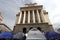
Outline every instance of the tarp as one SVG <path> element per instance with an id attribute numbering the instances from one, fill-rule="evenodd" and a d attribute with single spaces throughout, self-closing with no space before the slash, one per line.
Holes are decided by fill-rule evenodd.
<path id="1" fill-rule="evenodd" d="M 13 34 L 9 32 L 2 32 L 0 35 L 0 39 L 3 38 L 13 38 Z"/>
<path id="2" fill-rule="evenodd" d="M 36 28 L 34 28 L 30 30 L 27 34 L 26 40 L 46 40 L 45 35 L 44 37 L 44 33 L 43 33 Z"/>
<path id="3" fill-rule="evenodd" d="M 55 32 L 46 32 L 45 35 L 47 39 L 59 39 L 60 38 L 60 34 Z"/>
<path id="4" fill-rule="evenodd" d="M 24 36 L 22 32 L 20 32 L 16 33 L 13 37 L 15 39 L 23 39 L 23 35 Z"/>

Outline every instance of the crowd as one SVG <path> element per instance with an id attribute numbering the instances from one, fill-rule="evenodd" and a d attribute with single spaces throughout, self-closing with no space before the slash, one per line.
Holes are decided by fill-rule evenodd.
<path id="1" fill-rule="evenodd" d="M 0 40 L 25 40 L 26 38 L 26 36 L 21 32 L 20 32 L 16 34 L 14 34 L 10 32 L 3 32 L 1 33 L 0 34 Z"/>
<path id="2" fill-rule="evenodd" d="M 10 32 L 4 32 L 0 33 L 0 40 L 26 40 L 26 35 L 23 34 L 25 33 L 19 32 L 15 34 L 14 34 Z M 60 40 L 60 34 L 55 32 L 48 32 L 44 33 L 44 34 L 46 38 L 46 40 Z"/>

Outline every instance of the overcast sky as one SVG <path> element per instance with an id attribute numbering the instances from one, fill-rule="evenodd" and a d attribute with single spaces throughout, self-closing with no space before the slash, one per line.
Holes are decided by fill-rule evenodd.
<path id="1" fill-rule="evenodd" d="M 2 15 L 3 15 L 3 23 L 10 27 L 10 28 L 13 29 L 13 26 L 14 26 L 16 20 L 16 14 L 19 12 L 19 8 L 25 4 L 27 3 L 31 3 L 32 1 L 33 3 L 38 3 L 38 5 L 43 5 L 44 9 L 47 11 L 48 11 L 49 14 L 48 13 L 49 17 L 52 24 L 57 24 L 58 25 L 59 24 L 60 25 L 59 23 L 60 23 L 60 1 L 59 0 L 0 0 L 0 12 L 2 12 Z M 54 28 L 57 28 L 56 26 Z M 58 28 L 59 28 L 59 27 Z"/>

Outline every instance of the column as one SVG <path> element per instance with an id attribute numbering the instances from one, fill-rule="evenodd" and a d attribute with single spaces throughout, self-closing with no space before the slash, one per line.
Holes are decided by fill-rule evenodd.
<path id="1" fill-rule="evenodd" d="M 28 11 L 28 23 L 30 23 L 30 11 Z"/>
<path id="2" fill-rule="evenodd" d="M 35 17 L 34 10 L 32 10 L 33 12 L 33 23 L 35 23 Z"/>
<path id="3" fill-rule="evenodd" d="M 24 11 L 23 23 L 24 25 L 26 18 L 26 11 Z"/>
<path id="4" fill-rule="evenodd" d="M 45 22 L 49 24 L 50 26 L 51 24 L 51 23 L 49 19 L 48 12 L 45 12 L 44 16 L 45 18 Z"/>
<path id="5" fill-rule="evenodd" d="M 43 10 L 41 10 L 41 15 L 43 23 L 45 22 L 45 20 Z"/>
<path id="6" fill-rule="evenodd" d="M 18 24 L 22 23 L 21 22 L 22 15 L 22 11 L 20 11 L 20 16 L 19 17 Z"/>
<path id="7" fill-rule="evenodd" d="M 38 9 L 37 12 L 38 23 L 41 23 L 40 15 L 39 14 Z"/>

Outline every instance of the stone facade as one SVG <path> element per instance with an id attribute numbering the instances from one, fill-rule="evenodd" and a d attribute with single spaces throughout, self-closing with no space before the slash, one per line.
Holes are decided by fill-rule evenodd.
<path id="1" fill-rule="evenodd" d="M 20 8 L 20 12 L 16 15 L 17 19 L 16 17 L 16 24 L 15 22 L 16 25 L 14 27 L 13 32 L 16 33 L 20 31 L 26 33 L 27 32 L 32 28 L 36 28 L 42 31 L 42 32 L 53 31 L 53 29 L 52 24 L 51 24 L 49 19 L 48 16 L 48 11 L 47 13 L 44 9 L 43 11 L 43 5 L 38 5 L 35 3 L 31 4 L 27 4 L 23 7 Z"/>

